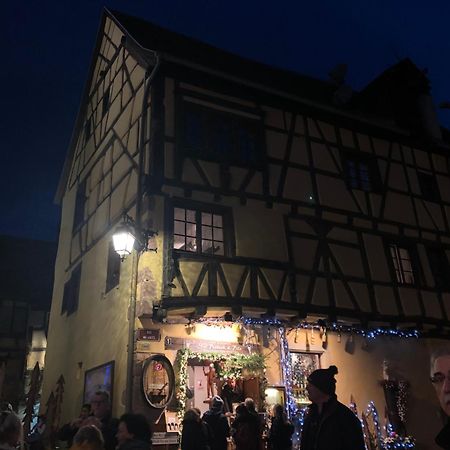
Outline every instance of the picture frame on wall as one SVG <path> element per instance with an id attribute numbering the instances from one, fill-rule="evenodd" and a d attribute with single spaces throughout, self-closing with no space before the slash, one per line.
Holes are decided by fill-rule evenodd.
<path id="1" fill-rule="evenodd" d="M 96 391 L 105 391 L 109 393 L 111 404 L 112 404 L 114 376 L 114 369 L 115 361 L 110 361 L 85 371 L 83 403 L 89 403 Z"/>

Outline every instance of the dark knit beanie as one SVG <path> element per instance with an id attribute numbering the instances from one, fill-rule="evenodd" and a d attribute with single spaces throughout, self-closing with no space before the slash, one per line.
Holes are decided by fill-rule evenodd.
<path id="1" fill-rule="evenodd" d="M 312 372 L 307 378 L 310 383 L 316 387 L 322 392 L 330 396 L 335 394 L 336 385 L 336 381 L 334 377 L 338 372 L 337 366 L 332 365 L 327 369 L 319 369 Z"/>

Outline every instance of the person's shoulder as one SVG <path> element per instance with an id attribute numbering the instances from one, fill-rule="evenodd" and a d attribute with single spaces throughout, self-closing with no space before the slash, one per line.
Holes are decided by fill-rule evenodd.
<path id="1" fill-rule="evenodd" d="M 337 402 L 337 409 L 341 415 L 349 419 L 359 423 L 359 419 L 351 409 L 342 403 L 338 401 Z"/>

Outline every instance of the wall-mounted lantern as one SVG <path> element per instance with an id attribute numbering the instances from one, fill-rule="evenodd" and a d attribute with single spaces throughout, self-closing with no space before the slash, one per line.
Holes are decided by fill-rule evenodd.
<path id="1" fill-rule="evenodd" d="M 132 218 L 126 214 L 124 214 L 123 222 L 119 225 L 113 235 L 113 243 L 115 251 L 117 252 L 123 261 L 126 257 L 132 253 L 133 248 L 140 252 L 149 251 L 157 251 L 157 249 L 149 248 L 148 243 L 150 238 L 158 234 L 156 231 L 150 230 L 141 230 L 136 224 Z"/>

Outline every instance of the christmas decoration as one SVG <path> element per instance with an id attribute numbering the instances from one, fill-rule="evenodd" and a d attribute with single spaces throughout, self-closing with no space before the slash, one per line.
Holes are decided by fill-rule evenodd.
<path id="1" fill-rule="evenodd" d="M 264 356 L 257 354 L 232 354 L 228 355 L 210 352 L 194 352 L 188 349 L 183 349 L 178 351 L 175 361 L 175 372 L 178 373 L 176 395 L 179 404 L 178 417 L 181 424 L 186 407 L 186 403 L 188 396 L 188 375 L 187 370 L 188 360 L 195 358 L 202 360 L 207 360 L 213 362 L 219 362 L 218 367 L 217 374 L 220 379 L 234 378 L 235 379 L 240 378 L 245 374 L 248 376 L 260 376 L 262 380 L 261 383 L 261 390 L 265 389 L 267 383 L 265 380 L 265 361 Z"/>
<path id="2" fill-rule="evenodd" d="M 23 421 L 23 428 L 24 436 L 28 436 L 35 413 L 35 405 L 38 399 L 41 383 L 41 379 L 42 379 L 40 367 L 37 361 L 31 374 L 30 385 L 29 390 L 26 398 L 25 415 Z"/>

